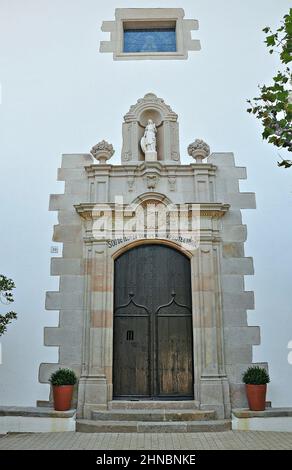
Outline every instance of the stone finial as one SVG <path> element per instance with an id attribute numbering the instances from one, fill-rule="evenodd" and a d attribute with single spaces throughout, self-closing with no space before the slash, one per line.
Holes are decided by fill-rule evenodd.
<path id="1" fill-rule="evenodd" d="M 98 160 L 100 164 L 106 164 L 107 160 L 109 160 L 113 155 L 115 151 L 114 152 L 113 146 L 104 140 L 101 141 L 94 146 L 93 146 L 90 152 L 93 156 L 94 158 Z"/>
<path id="2" fill-rule="evenodd" d="M 210 149 L 209 145 L 202 140 L 200 139 L 196 139 L 195 141 L 188 146 L 188 154 L 193 157 L 196 161 L 198 163 L 200 163 L 206 158 L 210 155 Z"/>

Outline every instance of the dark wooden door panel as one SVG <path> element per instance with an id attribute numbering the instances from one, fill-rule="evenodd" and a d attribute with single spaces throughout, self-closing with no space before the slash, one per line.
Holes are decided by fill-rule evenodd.
<path id="1" fill-rule="evenodd" d="M 157 364 L 158 386 L 158 395 L 163 396 L 180 396 L 191 397 L 193 394 L 193 375 L 192 352 L 192 338 L 190 333 L 192 330 L 192 325 L 191 316 L 173 316 L 164 316 L 158 317 L 157 324 Z"/>
<path id="2" fill-rule="evenodd" d="M 114 388 L 116 396 L 150 396 L 150 372 L 149 364 L 150 360 L 149 353 L 149 318 L 145 316 L 125 316 L 118 316 L 115 318 L 114 339 L 114 362 L 115 366 L 114 375 Z"/>
<path id="3" fill-rule="evenodd" d="M 193 355 L 191 301 L 191 285 L 190 262 L 186 257 L 176 250 L 164 245 L 150 244 L 136 247 L 121 255 L 115 262 L 114 323 L 114 338 L 113 385 L 115 398 L 136 396 L 141 397 L 193 397 Z"/>

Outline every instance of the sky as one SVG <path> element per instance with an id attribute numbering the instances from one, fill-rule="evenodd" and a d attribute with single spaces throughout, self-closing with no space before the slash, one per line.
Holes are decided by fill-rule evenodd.
<path id="1" fill-rule="evenodd" d="M 37 399 L 47 399 L 49 386 L 38 384 L 38 367 L 41 362 L 57 362 L 57 348 L 43 346 L 43 327 L 58 325 L 58 312 L 44 311 L 45 291 L 58 289 L 58 278 L 50 277 L 51 246 L 58 245 L 51 241 L 53 224 L 57 223 L 56 213 L 48 211 L 49 193 L 63 193 L 63 183 L 56 181 L 62 153 L 88 153 L 92 146 L 104 138 L 112 143 L 116 153 L 111 163 L 119 163 L 122 139 L 122 120 L 129 107 L 148 92 L 153 92 L 164 99 L 179 116 L 181 157 L 184 163 L 190 162 L 186 148 L 195 138 L 203 138 L 214 152 L 234 151 L 237 166 L 247 166 L 248 180 L 241 183 L 241 191 L 256 192 L 257 210 L 243 210 L 243 219 L 249 228 L 245 254 L 254 258 L 255 276 L 246 276 L 246 290 L 255 290 L 255 310 L 248 313 L 249 324 L 261 326 L 261 345 L 254 347 L 254 361 L 268 361 L 271 378 L 268 395 L 274 406 L 292 406 L 292 365 L 288 361 L 288 344 L 292 339 L 292 242 L 291 238 L 292 188 L 292 170 L 279 169 L 276 163 L 285 153 L 262 141 L 260 123 L 246 112 L 247 99 L 257 95 L 257 84 L 268 83 L 279 66 L 278 56 L 268 54 L 262 30 L 266 25 L 276 28 L 291 5 L 288 0 L 170 0 L 164 1 L 94 0 L 0 0 L 0 75 L 1 93 L 0 116 L 0 189 L 1 195 L 0 250 L 0 272 L 14 279 L 16 285 L 14 309 L 18 312 L 18 318 L 1 338 L 2 360 L 0 367 L 0 405 L 34 405 Z M 113 20 L 115 7 L 183 7 L 187 18 L 198 18 L 200 27 L 192 36 L 201 41 L 201 52 L 191 52 L 188 61 L 113 61 L 112 55 L 99 53 L 99 40 L 109 40 L 108 34 L 101 31 L 102 20 Z"/>

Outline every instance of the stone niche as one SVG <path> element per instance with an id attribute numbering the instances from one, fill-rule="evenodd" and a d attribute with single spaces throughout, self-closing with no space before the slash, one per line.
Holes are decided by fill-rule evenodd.
<path id="1" fill-rule="evenodd" d="M 139 99 L 135 105 L 131 106 L 129 112 L 124 116 L 123 131 L 122 164 L 136 164 L 145 161 L 145 157 L 140 145 L 140 141 L 145 129 L 148 119 L 152 119 L 156 126 L 157 130 L 157 160 L 161 163 L 172 164 L 176 165 L 180 163 L 179 143 L 179 126 L 177 120 L 178 116 L 163 100 L 152 93 L 148 93 L 141 99 Z"/>

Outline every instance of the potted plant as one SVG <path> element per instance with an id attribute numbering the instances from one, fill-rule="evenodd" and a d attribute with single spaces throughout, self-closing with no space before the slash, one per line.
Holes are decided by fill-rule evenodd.
<path id="1" fill-rule="evenodd" d="M 250 410 L 255 411 L 265 411 L 266 395 L 267 385 L 270 381 L 269 375 L 265 369 L 258 366 L 253 366 L 249 367 L 243 375 L 243 381 L 246 385 L 246 390 L 248 402 Z"/>
<path id="2" fill-rule="evenodd" d="M 49 380 L 51 384 L 53 389 L 53 393 L 54 409 L 57 411 L 65 411 L 70 409 L 71 405 L 72 398 L 74 386 L 77 380 L 77 378 L 73 370 L 66 368 L 60 368 L 52 374 Z"/>

